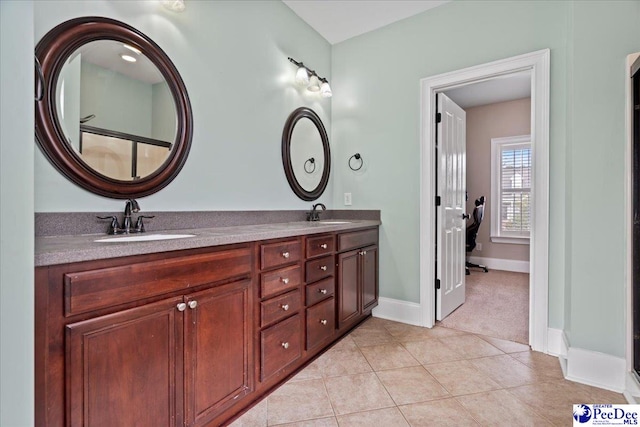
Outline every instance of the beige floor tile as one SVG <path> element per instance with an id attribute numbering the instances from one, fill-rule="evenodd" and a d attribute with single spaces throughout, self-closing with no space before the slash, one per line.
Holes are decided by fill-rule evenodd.
<path id="1" fill-rule="evenodd" d="M 374 346 L 370 346 L 361 348 L 362 353 L 373 369 L 375 371 L 413 366 L 419 366 L 420 364 L 404 347 L 397 343 L 391 343 L 389 344 L 383 344 Z"/>
<path id="2" fill-rule="evenodd" d="M 378 377 L 397 405 L 401 405 L 427 401 L 450 396 L 447 390 L 434 379 L 422 366 L 418 366 L 377 372 Z"/>
<path id="3" fill-rule="evenodd" d="M 534 351 L 527 351 L 523 352 L 513 353 L 509 355 L 528 366 L 538 373 L 542 374 L 547 377 L 557 379 L 563 379 L 564 377 L 557 357 Z"/>
<path id="4" fill-rule="evenodd" d="M 400 323 L 380 318 L 373 317 L 369 317 L 369 318 L 358 326 L 357 329 L 376 328 L 376 329 L 385 328 L 390 325 L 396 324 Z"/>
<path id="5" fill-rule="evenodd" d="M 403 345 L 412 356 L 422 364 L 429 364 L 463 359 L 463 355 L 445 344 L 446 338 L 441 339 L 432 339 L 421 341 L 404 342 Z"/>
<path id="6" fill-rule="evenodd" d="M 487 376 L 499 384 L 503 387 L 514 387 L 534 383 L 549 378 L 537 373 L 532 369 L 526 365 L 508 355 L 500 355 L 489 357 L 469 360 L 472 364 Z"/>
<path id="7" fill-rule="evenodd" d="M 536 413 L 528 406 L 517 399 L 506 390 L 496 390 L 488 392 L 462 396 L 456 398 L 474 418 L 483 426 L 503 426 L 508 427 L 519 426 L 552 426 L 552 424 L 547 420 Z"/>
<path id="8" fill-rule="evenodd" d="M 301 371 L 288 381 L 291 382 L 308 380 L 313 379 L 318 379 L 322 378 L 322 371 L 319 365 L 317 360 L 307 366 Z"/>
<path id="9" fill-rule="evenodd" d="M 372 368 L 359 349 L 343 350 L 336 350 L 332 349 L 321 356 L 314 363 L 323 378 L 372 372 Z"/>
<path id="10" fill-rule="evenodd" d="M 452 398 L 412 404 L 399 407 L 406 419 L 412 427 L 422 427 L 426 426 L 435 427 L 450 427 L 473 426 L 478 424 L 464 407 L 459 402 Z"/>
<path id="11" fill-rule="evenodd" d="M 470 335 L 466 335 L 447 337 L 443 342 L 450 348 L 462 355 L 466 359 L 481 357 L 504 354 L 502 351 L 485 341 L 474 335 L 468 334 Z"/>
<path id="12" fill-rule="evenodd" d="M 278 427 L 338 427 L 338 423 L 335 417 L 328 417 L 330 418 L 325 418 L 309 420 L 291 423 L 281 424 L 277 424 Z"/>
<path id="13" fill-rule="evenodd" d="M 626 403 L 625 397 L 621 394 L 584 385 L 565 380 L 557 380 L 533 384 L 510 389 L 508 391 L 521 401 L 525 403 L 557 425 L 570 425 L 572 421 L 572 405 L 580 403 Z"/>
<path id="14" fill-rule="evenodd" d="M 350 335 L 359 348 L 360 347 L 382 344 L 386 343 L 395 342 L 394 338 L 386 329 L 382 328 L 370 327 L 372 328 L 359 328 L 353 331 Z"/>
<path id="15" fill-rule="evenodd" d="M 398 408 L 394 407 L 384 409 L 362 412 L 339 416 L 337 417 L 338 423 L 340 427 L 370 427 L 374 426 L 395 427 L 409 427 L 409 425 Z"/>
<path id="16" fill-rule="evenodd" d="M 469 361 L 463 360 L 457 361 L 426 365 L 424 366 L 427 370 L 449 393 L 455 396 L 488 391 L 502 388 L 501 386 L 483 373 Z"/>
<path id="17" fill-rule="evenodd" d="M 268 400 L 264 399 L 252 408 L 232 423 L 229 427 L 265 427 L 268 425 L 267 418 L 267 401 Z"/>
<path id="18" fill-rule="evenodd" d="M 530 350 L 529 346 L 524 344 L 519 343 L 502 339 L 481 335 L 477 335 L 477 336 L 491 344 L 506 353 L 526 352 Z"/>
<path id="19" fill-rule="evenodd" d="M 358 348 L 355 342 L 351 336 L 347 335 L 334 345 L 333 345 L 329 351 L 338 350 L 349 350 L 356 349 Z"/>
<path id="20" fill-rule="evenodd" d="M 334 413 L 322 379 L 302 381 L 287 382 L 267 397 L 267 402 L 268 408 L 267 415 L 269 425 L 287 423 L 325 417 L 334 416 Z"/>
<path id="21" fill-rule="evenodd" d="M 325 379 L 326 387 L 336 415 L 342 415 L 350 413 L 359 412 L 395 406 L 394 402 L 382 384 L 374 373 L 363 374 L 344 376 Z"/>
<path id="22" fill-rule="evenodd" d="M 395 322 L 386 326 L 387 331 L 399 341 L 410 341 L 423 340 L 431 338 L 437 338 L 438 333 L 434 333 L 434 329 Z"/>

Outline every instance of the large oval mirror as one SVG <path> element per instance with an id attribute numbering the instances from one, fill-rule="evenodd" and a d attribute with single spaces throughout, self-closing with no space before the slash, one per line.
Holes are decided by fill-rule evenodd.
<path id="1" fill-rule="evenodd" d="M 282 159 L 286 177 L 294 193 L 303 200 L 308 201 L 316 200 L 322 195 L 328 183 L 330 168 L 330 151 L 328 137 L 322 121 L 314 111 L 305 107 L 301 107 L 292 112 L 285 124 L 282 139 Z"/>
<path id="2" fill-rule="evenodd" d="M 150 38 L 124 23 L 107 18 L 87 17 L 68 21 L 54 28 L 37 44 L 36 55 L 41 65 L 44 82 L 38 85 L 44 89 L 42 99 L 36 103 L 36 138 L 43 152 L 55 167 L 74 183 L 90 191 L 107 197 L 120 198 L 140 197 L 154 193 L 168 184 L 177 174 L 184 164 L 190 148 L 192 133 L 192 118 L 190 104 L 184 83 L 170 59 Z"/>

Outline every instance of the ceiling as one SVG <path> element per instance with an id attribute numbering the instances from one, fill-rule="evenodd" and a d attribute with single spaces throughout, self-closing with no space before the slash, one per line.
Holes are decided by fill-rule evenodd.
<path id="1" fill-rule="evenodd" d="M 449 2 L 451 0 L 399 0 L 393 1 L 383 0 L 283 0 L 284 3 L 328 41 L 329 43 L 334 44 L 379 28 Z"/>
<path id="2" fill-rule="evenodd" d="M 335 44 L 423 12 L 449 2 L 451 0 L 373 0 L 281 0 L 330 43 Z M 447 95 L 463 109 L 483 105 L 530 97 L 531 93 L 530 71 L 498 77 L 478 83 L 446 91 Z"/>

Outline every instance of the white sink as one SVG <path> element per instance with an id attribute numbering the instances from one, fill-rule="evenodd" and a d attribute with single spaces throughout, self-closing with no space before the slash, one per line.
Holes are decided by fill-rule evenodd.
<path id="1" fill-rule="evenodd" d="M 164 240 L 179 239 L 193 237 L 196 235 L 190 234 L 138 234 L 136 235 L 131 235 L 108 237 L 103 238 L 94 240 L 94 242 L 114 243 L 125 242 L 134 242 L 151 241 Z"/>

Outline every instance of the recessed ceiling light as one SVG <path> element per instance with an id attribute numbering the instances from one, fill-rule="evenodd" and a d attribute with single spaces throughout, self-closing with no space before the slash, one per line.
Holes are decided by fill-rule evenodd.
<path id="1" fill-rule="evenodd" d="M 129 55 L 124 54 L 120 56 L 122 59 L 128 62 L 136 62 L 137 60 L 137 59 Z"/>
<path id="2" fill-rule="evenodd" d="M 184 0 L 164 0 L 162 4 L 166 8 L 175 12 L 183 12 L 187 6 L 184 4 Z"/>
<path id="3" fill-rule="evenodd" d="M 141 54 L 141 51 L 138 49 L 134 47 L 127 44 L 123 44 L 124 47 L 139 55 Z"/>

